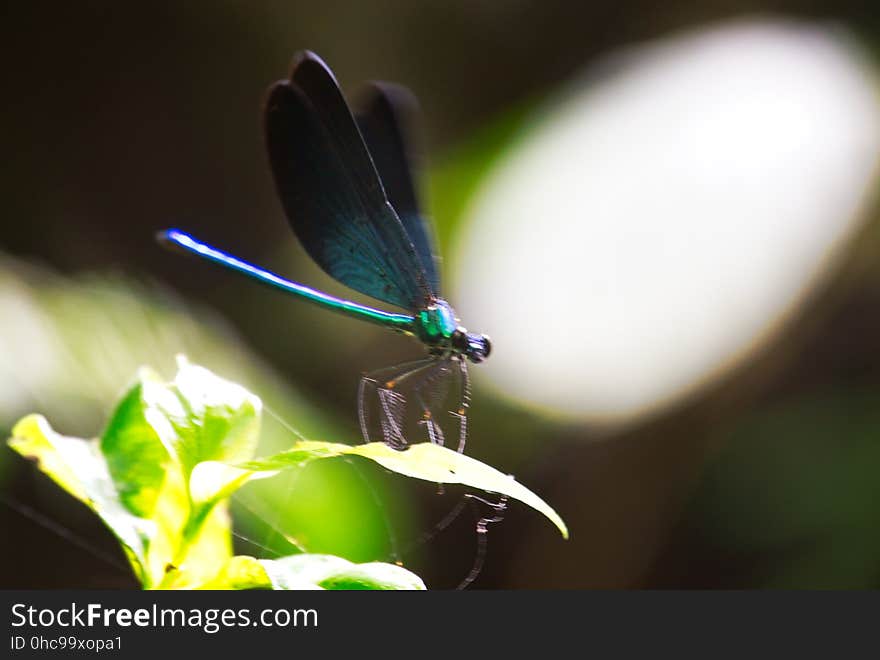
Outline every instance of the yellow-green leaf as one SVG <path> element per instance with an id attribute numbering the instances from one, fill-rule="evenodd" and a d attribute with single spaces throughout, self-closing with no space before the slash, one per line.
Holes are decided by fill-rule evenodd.
<path id="1" fill-rule="evenodd" d="M 379 562 L 357 564 L 336 556 L 320 554 L 299 554 L 272 560 L 262 560 L 247 556 L 237 556 L 230 559 L 212 580 L 203 584 L 200 588 L 216 589 L 337 590 L 426 590 L 425 585 L 419 577 L 401 566 Z"/>
<path id="2" fill-rule="evenodd" d="M 147 549 L 157 530 L 155 523 L 132 514 L 123 506 L 97 441 L 64 436 L 54 431 L 46 420 L 41 415 L 30 415 L 17 422 L 8 445 L 25 457 L 36 460 L 40 469 L 66 491 L 93 509 L 103 520 L 123 546 L 135 572 L 142 581 L 147 581 Z"/>
<path id="3" fill-rule="evenodd" d="M 251 461 L 228 468 L 212 468 L 212 475 L 222 474 L 238 487 L 248 479 L 260 476 L 270 476 L 280 470 L 303 465 L 312 460 L 344 455 L 357 455 L 375 461 L 387 469 L 405 476 L 443 484 L 460 484 L 504 495 L 523 502 L 546 516 L 557 527 L 564 538 L 568 539 L 568 529 L 561 517 L 543 500 L 511 476 L 466 455 L 432 443 L 415 444 L 402 451 L 393 449 L 383 443 L 372 443 L 352 446 L 344 444 L 314 441 L 299 441 L 289 450 L 267 458 Z M 204 485 L 204 492 L 210 492 L 212 487 Z"/>

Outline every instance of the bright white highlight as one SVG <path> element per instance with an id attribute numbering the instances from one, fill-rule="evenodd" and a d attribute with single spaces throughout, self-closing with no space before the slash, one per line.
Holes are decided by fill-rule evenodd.
<path id="1" fill-rule="evenodd" d="M 850 42 L 834 30 L 780 22 L 738 22 L 709 31 L 676 37 L 626 55 L 609 75 L 579 87 L 502 161 L 472 205 L 455 256 L 458 312 L 470 327 L 485 330 L 493 339 L 493 356 L 474 373 L 492 380 L 499 391 L 519 402 L 565 416 L 597 420 L 624 420 L 675 400 L 743 355 L 791 310 L 828 267 L 830 259 L 858 225 L 880 153 L 880 113 L 873 80 Z"/>

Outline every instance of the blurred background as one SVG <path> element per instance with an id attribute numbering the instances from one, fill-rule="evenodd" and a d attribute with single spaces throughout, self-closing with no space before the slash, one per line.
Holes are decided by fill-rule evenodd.
<path id="1" fill-rule="evenodd" d="M 271 181 L 261 133 L 261 103 L 268 84 L 286 75 L 293 52 L 308 47 L 327 61 L 350 96 L 369 78 L 402 82 L 418 96 L 427 208 L 437 230 L 446 295 L 468 327 L 493 337 L 492 359 L 475 368 L 468 453 L 514 475 L 555 507 L 572 529 L 568 543 L 538 513 L 514 503 L 501 524 L 490 526 L 487 560 L 474 588 L 880 588 L 880 225 L 875 198 L 880 150 L 879 21 L 870 3 L 797 1 L 640 2 L 228 2 L 18 3 L 7 7 L 0 48 L 7 65 L 0 120 L 3 141 L 0 264 L 0 422 L 4 436 L 24 413 L 42 412 L 62 434 L 96 436 L 139 364 L 149 364 L 171 379 L 176 352 L 260 394 L 267 404 L 262 453 L 279 450 L 294 440 L 288 425 L 311 439 L 358 442 L 355 396 L 360 373 L 421 356 L 416 343 L 309 307 L 221 271 L 160 250 L 154 232 L 171 225 L 274 271 L 337 295 L 352 296 L 309 261 L 282 215 Z M 286 533 L 310 551 L 335 553 L 358 561 L 387 560 L 396 549 L 431 588 L 453 588 L 470 569 L 476 548 L 475 521 L 467 512 L 430 541 L 418 543 L 461 495 L 387 474 L 366 463 L 326 461 L 289 479 L 250 485 L 233 503 L 241 554 L 290 553 Z M 135 587 L 110 534 L 88 512 L 6 447 L 0 450 L 0 587 Z"/>

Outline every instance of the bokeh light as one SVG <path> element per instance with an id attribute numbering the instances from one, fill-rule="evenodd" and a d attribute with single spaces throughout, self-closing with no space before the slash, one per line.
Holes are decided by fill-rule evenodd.
<path id="1" fill-rule="evenodd" d="M 457 302 L 461 316 L 491 334 L 497 352 L 481 371 L 504 395 L 557 415 L 609 422 L 626 420 L 674 401 L 747 355 L 776 329 L 829 268 L 842 245 L 862 221 L 880 150 L 880 122 L 874 77 L 850 37 L 835 27 L 750 19 L 678 35 L 612 57 L 572 89 L 494 170 L 470 207 L 456 253 Z"/>

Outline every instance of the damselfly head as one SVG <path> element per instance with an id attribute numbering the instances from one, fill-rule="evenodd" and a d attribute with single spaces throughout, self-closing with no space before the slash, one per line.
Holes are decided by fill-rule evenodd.
<path id="1" fill-rule="evenodd" d="M 458 353 L 465 356 L 469 360 L 474 363 L 479 363 L 486 359 L 491 352 L 491 343 L 489 337 L 484 334 L 469 333 L 465 328 L 458 327 L 451 337 L 451 343 L 454 350 Z"/>

